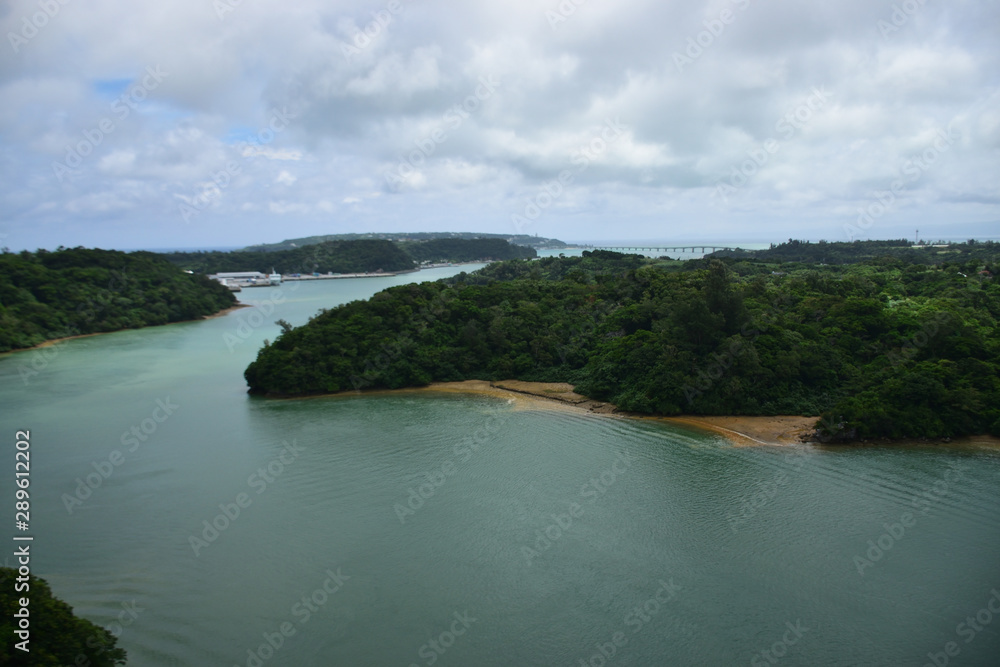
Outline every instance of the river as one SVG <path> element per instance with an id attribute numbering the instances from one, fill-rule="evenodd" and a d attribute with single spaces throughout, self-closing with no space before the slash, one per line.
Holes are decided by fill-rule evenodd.
<path id="1" fill-rule="evenodd" d="M 299 326 L 322 308 L 366 297 L 391 284 L 441 277 L 476 267 L 445 268 L 389 278 L 316 281 L 243 291 L 240 299 L 258 306 L 208 320 L 83 338 L 0 357 L 2 432 L 10 454 L 16 429 L 31 429 L 32 567 L 77 613 L 115 631 L 131 665 L 288 666 L 731 665 L 995 665 L 1000 647 L 1000 453 L 991 450 L 871 447 L 846 449 L 739 447 L 713 434 L 663 424 L 544 409 L 492 397 L 421 392 L 279 400 L 248 397 L 241 373 L 281 318 Z M 10 501 L 13 455 L 2 485 Z M 13 526 L 11 502 L 5 502 L 4 518 Z"/>

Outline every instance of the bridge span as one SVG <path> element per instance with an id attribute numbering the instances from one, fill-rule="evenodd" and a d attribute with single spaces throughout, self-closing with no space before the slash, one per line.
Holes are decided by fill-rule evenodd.
<path id="1" fill-rule="evenodd" d="M 629 251 L 637 252 L 646 251 L 677 252 L 688 252 L 692 253 L 699 252 L 703 254 L 719 251 L 729 251 L 742 250 L 736 247 L 704 245 L 686 246 L 654 246 L 644 245 L 622 246 L 588 245 L 583 247 L 589 249 L 609 250 L 618 252 Z"/>

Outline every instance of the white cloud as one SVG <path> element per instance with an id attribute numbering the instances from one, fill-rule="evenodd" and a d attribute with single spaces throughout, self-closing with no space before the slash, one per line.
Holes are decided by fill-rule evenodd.
<path id="1" fill-rule="evenodd" d="M 1000 218 L 995 172 L 1000 129 L 996 98 L 1000 46 L 991 31 L 1000 17 L 1000 7 L 989 3 L 925 4 L 896 31 L 883 35 L 877 21 L 889 19 L 893 8 L 864 0 L 746 3 L 722 0 L 662 4 L 647 0 L 581 4 L 554 23 L 547 15 L 558 3 L 408 3 L 350 58 L 342 48 L 372 21 L 370 5 L 357 0 L 241 3 L 220 22 L 211 4 L 200 0 L 145 5 L 115 0 L 94 0 L 83 5 L 68 2 L 39 34 L 0 61 L 0 174 L 6 231 L 26 245 L 119 243 L 127 246 L 174 245 L 171 236 L 183 227 L 187 244 L 221 245 L 333 231 L 434 228 L 512 231 L 511 217 L 563 170 L 573 170 L 573 182 L 533 225 L 539 233 L 571 238 L 654 237 L 684 233 L 723 235 L 746 229 L 763 238 L 839 237 L 844 222 L 949 123 L 962 135 L 871 233 L 886 236 L 891 225 L 951 228 Z M 771 137 L 781 145 L 726 201 L 716 195 L 717 188 Z M 125 115 L 112 110 L 113 99 L 141 81 L 148 66 L 169 74 Z M 787 137 L 778 124 L 817 88 L 829 90 L 830 98 Z M 581 167 L 575 159 L 615 117 L 629 128 Z M 213 188 L 218 192 L 200 214 L 208 224 L 183 225 L 177 207 Z M 0 32 L 17 31 L 22 16 L 37 9 L 35 0 L 12 0 L 0 18 Z M 735 18 L 717 34 L 700 34 L 726 8 Z M 688 64 L 678 68 L 674 54 L 686 54 L 692 39 L 704 42 Z M 69 174 L 56 169 L 76 152 L 86 152 Z M 391 185 L 385 173 L 407 172 Z M 498 84 L 484 95 L 483 78 Z"/>

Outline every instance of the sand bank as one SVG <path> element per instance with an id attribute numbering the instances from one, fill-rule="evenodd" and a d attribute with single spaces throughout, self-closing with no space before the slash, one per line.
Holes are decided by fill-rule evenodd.
<path id="1" fill-rule="evenodd" d="M 461 382 L 432 383 L 426 387 L 386 391 L 390 393 L 405 391 L 482 394 L 512 400 L 518 409 L 560 409 L 607 416 L 660 421 L 692 427 L 722 435 L 738 446 L 792 446 L 806 443 L 817 445 L 813 435 L 818 418 L 805 416 L 679 416 L 673 417 L 653 416 L 622 411 L 610 403 L 593 400 L 574 391 L 574 386 L 568 383 L 547 383 L 512 380 L 496 381 L 469 380 Z M 961 449 L 1000 449 L 1000 438 L 985 435 L 938 441 L 910 440 L 865 442 L 856 445 L 942 446 Z M 831 449 L 842 448 L 846 445 L 826 445 Z"/>
<path id="2" fill-rule="evenodd" d="M 129 330 L 138 330 L 136 329 L 119 329 L 119 330 L 104 332 L 96 332 L 63 337 L 46 340 L 33 347 L 16 349 L 5 352 L 3 354 L 26 351 L 53 346 L 66 341 L 77 339 L 97 336 Z M 224 316 L 239 309 L 253 306 L 250 304 L 239 303 L 228 308 L 219 311 L 213 314 L 204 316 L 191 320 L 185 320 L 158 325 L 146 325 L 137 329 L 143 329 L 158 326 L 165 326 L 169 324 L 174 324 L 212 319 Z"/>

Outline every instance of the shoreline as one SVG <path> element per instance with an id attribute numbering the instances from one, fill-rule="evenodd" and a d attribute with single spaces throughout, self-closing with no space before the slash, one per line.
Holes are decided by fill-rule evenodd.
<path id="1" fill-rule="evenodd" d="M 944 447 L 955 449 L 1000 449 L 1000 438 L 988 435 L 961 436 L 947 440 L 904 439 L 895 441 L 877 440 L 831 445 L 818 442 L 812 436 L 818 417 L 795 415 L 756 416 L 736 415 L 729 416 L 699 415 L 662 416 L 623 411 L 611 403 L 595 400 L 574 392 L 574 386 L 568 383 L 548 383 L 513 380 L 499 381 L 467 380 L 451 382 L 438 382 L 422 387 L 349 391 L 303 397 L 287 397 L 292 400 L 361 394 L 370 395 L 431 392 L 440 393 L 486 395 L 515 401 L 517 409 L 569 410 L 581 414 L 663 422 L 693 428 L 723 436 L 737 447 L 782 447 L 807 446 L 829 451 L 843 450 L 849 448 L 877 446 Z"/>
<path id="2" fill-rule="evenodd" d="M 181 323 L 202 321 L 224 316 L 239 309 L 252 306 L 249 304 L 237 303 L 237 304 L 221 310 L 213 314 L 202 316 L 199 318 L 161 324 L 147 325 L 141 327 L 129 329 L 119 329 L 114 331 L 96 332 L 75 335 L 49 339 L 31 347 L 14 349 L 1 353 L 1 355 L 40 349 L 50 347 L 66 341 L 77 339 L 93 337 L 116 333 L 123 331 L 144 329 Z"/>

